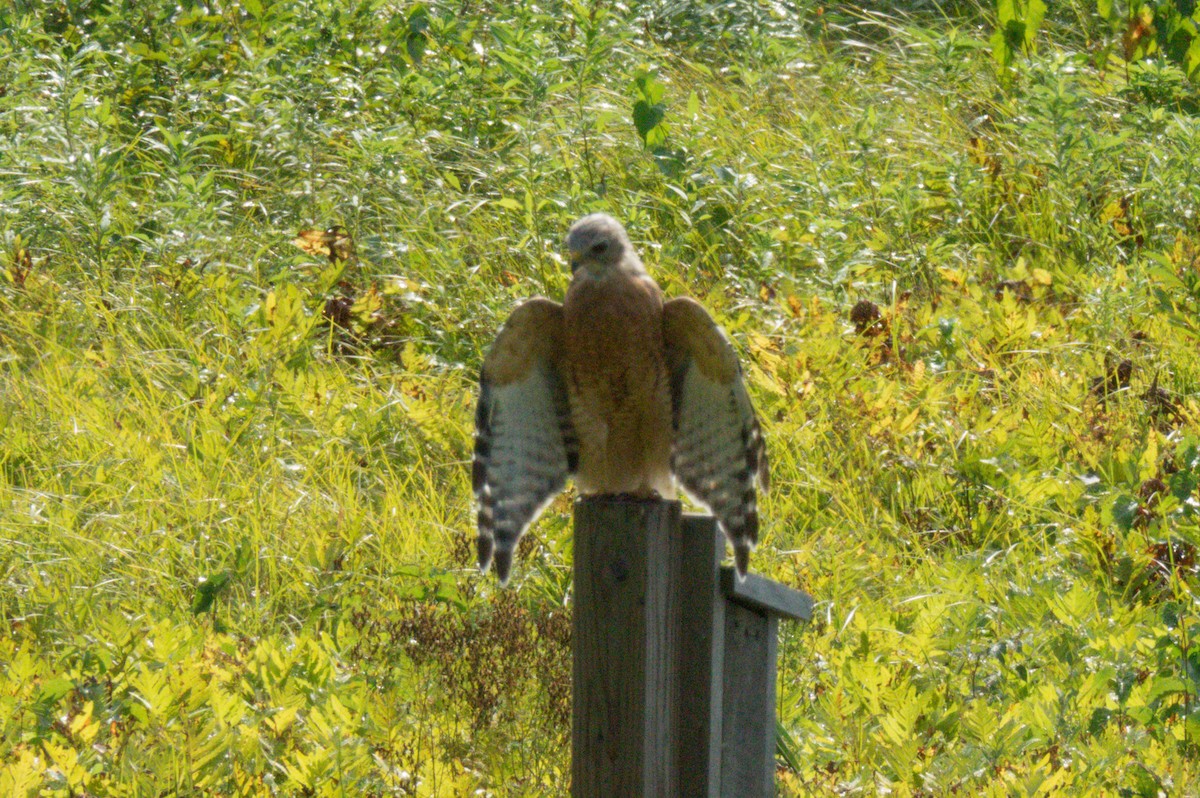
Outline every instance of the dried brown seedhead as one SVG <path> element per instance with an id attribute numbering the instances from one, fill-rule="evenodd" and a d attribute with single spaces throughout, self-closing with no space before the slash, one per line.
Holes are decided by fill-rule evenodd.
<path id="1" fill-rule="evenodd" d="M 1106 356 L 1105 363 L 1106 372 L 1104 376 L 1092 378 L 1089 391 L 1091 395 L 1103 400 L 1120 390 L 1129 388 L 1133 369 L 1133 364 L 1131 360 L 1125 359 L 1118 360 L 1110 354 Z"/>
<path id="2" fill-rule="evenodd" d="M 882 334 L 886 329 L 886 324 L 883 320 L 882 313 L 876 304 L 868 300 L 861 300 L 852 307 L 849 317 L 855 328 L 857 333 L 861 335 L 874 336 Z"/>

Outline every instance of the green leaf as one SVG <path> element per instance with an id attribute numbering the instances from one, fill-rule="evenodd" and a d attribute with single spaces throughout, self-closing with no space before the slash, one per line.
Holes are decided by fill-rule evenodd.
<path id="1" fill-rule="evenodd" d="M 218 595 L 226 589 L 232 581 L 233 573 L 227 570 L 214 575 L 202 578 L 198 586 L 192 603 L 191 610 L 193 614 L 199 614 L 210 611 Z"/>
<path id="2" fill-rule="evenodd" d="M 1171 33 L 1164 46 L 1164 51 L 1172 62 L 1185 65 L 1189 49 L 1195 38 L 1194 33 L 1185 26 L 1181 26 Z"/>
<path id="3" fill-rule="evenodd" d="M 1088 733 L 1095 736 L 1101 735 L 1115 713 L 1107 708 L 1098 708 L 1093 711 L 1088 724 Z"/>
<path id="4" fill-rule="evenodd" d="M 34 701 L 39 705 L 48 707 L 55 704 L 74 689 L 75 684 L 72 679 L 60 677 L 48 680 L 42 684 Z"/>
<path id="5" fill-rule="evenodd" d="M 1200 82 L 1200 36 L 1197 36 L 1192 39 L 1191 43 L 1183 60 L 1183 69 L 1188 78 L 1194 81 Z"/>
<path id="6" fill-rule="evenodd" d="M 1005 68 L 1011 64 L 1013 56 L 1013 50 L 1002 28 L 995 31 L 990 38 L 993 58 L 998 65 Z"/>
<path id="7" fill-rule="evenodd" d="M 1181 502 L 1186 502 L 1191 496 L 1200 482 L 1200 475 L 1190 471 L 1181 470 L 1171 475 L 1168 479 L 1168 485 L 1173 496 Z"/>
<path id="8" fill-rule="evenodd" d="M 1010 66 L 1014 56 L 1018 51 L 1028 53 L 1036 51 L 1036 35 L 1042 24 L 1047 8 L 1043 0 L 997 0 L 997 29 L 991 37 L 991 41 L 994 60 L 1002 67 Z"/>
<path id="9" fill-rule="evenodd" d="M 1191 740 L 1200 740 L 1200 712 L 1193 712 L 1187 718 L 1185 722 L 1185 731 Z"/>
<path id="10" fill-rule="evenodd" d="M 1157 798 L 1162 792 L 1162 785 L 1161 780 L 1144 766 L 1136 762 L 1127 772 L 1130 776 L 1134 793 L 1142 798 Z"/>
<path id="11" fill-rule="evenodd" d="M 776 755 L 788 768 L 797 773 L 802 772 L 802 757 L 799 746 L 793 736 L 783 724 L 776 720 Z"/>
<path id="12" fill-rule="evenodd" d="M 1181 679 L 1175 676 L 1161 676 L 1151 680 L 1146 697 L 1146 701 L 1152 704 L 1159 701 L 1165 697 L 1178 694 L 1186 694 L 1188 685 Z"/>
<path id="13" fill-rule="evenodd" d="M 1180 603 L 1175 601 L 1167 601 L 1163 606 L 1160 612 L 1160 616 L 1165 626 L 1169 629 L 1174 629 L 1178 627 L 1180 622 L 1182 611 Z"/>
<path id="14" fill-rule="evenodd" d="M 649 104 L 656 104 L 661 103 L 665 95 L 665 87 L 648 68 L 642 67 L 635 75 L 635 90 L 638 95 Z"/>
<path id="15" fill-rule="evenodd" d="M 1035 37 L 1041 26 L 1048 8 L 1043 0 L 1029 0 L 1026 10 L 1026 25 L 1027 29 L 1025 43 L 1026 48 L 1032 50 L 1036 47 Z"/>
<path id="16" fill-rule="evenodd" d="M 170 62 L 168 56 L 164 51 L 152 50 L 147 44 L 140 42 L 133 42 L 128 48 L 130 53 L 139 56 L 142 60 L 153 61 L 158 61 L 164 63 Z"/>
<path id="17" fill-rule="evenodd" d="M 1114 502 L 1112 506 L 1112 513 L 1113 521 L 1122 529 L 1126 531 L 1130 530 L 1136 517 L 1140 505 L 1137 499 L 1127 495 L 1121 495 Z"/>
<path id="18" fill-rule="evenodd" d="M 648 149 L 663 145 L 667 139 L 668 130 L 663 121 L 666 109 L 662 101 L 665 95 L 665 87 L 648 68 L 640 68 L 635 76 L 633 87 L 634 102 L 633 109 L 633 119 L 636 130 Z"/>
<path id="19" fill-rule="evenodd" d="M 633 115 L 633 121 L 640 136 L 648 147 L 662 144 L 666 137 L 665 130 L 662 126 L 662 121 L 666 110 L 660 105 L 651 105 L 643 101 L 639 101 L 634 104 Z"/>
<path id="20" fill-rule="evenodd" d="M 427 9 L 422 5 L 418 4 L 413 8 L 408 17 L 408 32 L 406 38 L 406 50 L 407 54 L 414 64 L 420 65 L 424 55 L 427 43 L 427 32 L 430 26 L 429 14 Z"/>

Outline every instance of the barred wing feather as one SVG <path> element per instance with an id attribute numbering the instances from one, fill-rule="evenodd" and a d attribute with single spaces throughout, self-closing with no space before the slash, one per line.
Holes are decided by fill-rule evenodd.
<path id="1" fill-rule="evenodd" d="M 736 569 L 741 577 L 747 572 L 750 551 L 757 545 L 759 524 L 755 483 L 765 491 L 769 485 L 769 467 L 761 431 L 732 345 L 701 305 L 690 298 L 677 298 L 664 304 L 664 335 L 671 378 L 674 429 L 673 472 L 687 494 L 712 512 L 734 548 Z"/>
<path id="2" fill-rule="evenodd" d="M 578 462 L 578 447 L 570 419 L 569 400 L 562 369 L 563 307 L 547 298 L 536 298 L 520 305 L 505 324 L 484 361 L 477 412 L 473 472 L 473 488 L 478 508 L 477 548 L 479 567 L 485 572 L 493 562 L 501 584 L 508 582 L 515 547 L 521 535 L 562 488 Z"/>

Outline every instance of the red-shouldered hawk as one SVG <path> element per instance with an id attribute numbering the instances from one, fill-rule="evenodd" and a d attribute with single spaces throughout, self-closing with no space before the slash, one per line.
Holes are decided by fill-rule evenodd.
<path id="1" fill-rule="evenodd" d="M 696 501 L 714 514 L 733 546 L 738 574 L 744 576 L 758 533 L 755 482 L 766 491 L 770 474 L 763 440 L 733 346 L 699 303 L 687 297 L 664 302 L 659 288 L 645 270 L 621 224 L 606 214 L 591 214 L 574 223 L 566 238 L 573 276 L 562 305 L 540 296 L 515 308 L 484 360 L 477 414 L 472 484 L 478 505 L 478 562 L 484 572 L 493 561 L 501 584 L 508 582 L 516 541 L 572 474 L 580 493 L 675 497 L 675 480 Z"/>

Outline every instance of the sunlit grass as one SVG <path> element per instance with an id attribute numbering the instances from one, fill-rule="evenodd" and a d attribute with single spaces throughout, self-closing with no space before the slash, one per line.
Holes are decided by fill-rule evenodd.
<path id="1" fill-rule="evenodd" d="M 573 219 L 595 209 L 621 216 L 666 293 L 699 296 L 736 340 L 769 441 L 775 488 L 763 499 L 764 539 L 751 567 L 817 597 L 814 623 L 783 630 L 779 683 L 783 794 L 1184 794 L 1197 788 L 1197 447 L 1200 416 L 1200 124 L 1170 99 L 1188 90 L 1171 71 L 1096 65 L 1084 6 L 1048 18 L 1040 53 L 998 80 L 982 9 L 912 16 L 737 3 L 704 17 L 667 1 L 633 15 L 566 4 L 517 10 L 310 2 L 67 7 L 30 1 L 0 12 L 0 646 L 0 791 L 4 794 L 235 794 L 562 795 L 568 780 L 570 494 L 554 503 L 523 544 L 512 589 L 474 574 L 468 470 L 475 378 L 484 348 L 516 301 L 565 289 L 560 237 Z M 650 73 L 664 88 L 666 140 L 655 153 L 631 121 L 634 75 Z M 358 257 L 334 263 L 291 245 L 299 230 L 336 225 L 353 237 Z M 879 318 L 857 330 L 851 309 L 868 300 Z"/>

